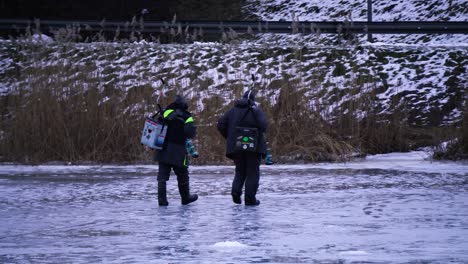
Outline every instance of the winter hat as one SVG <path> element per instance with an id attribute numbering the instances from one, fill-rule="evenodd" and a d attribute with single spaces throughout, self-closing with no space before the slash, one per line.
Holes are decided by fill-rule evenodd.
<path id="1" fill-rule="evenodd" d="M 181 95 L 176 95 L 174 100 L 174 104 L 179 108 L 184 109 L 182 110 L 186 110 L 188 109 L 188 105 L 186 99 Z"/>
<path id="2" fill-rule="evenodd" d="M 252 102 L 255 101 L 255 97 L 256 95 L 254 91 L 253 90 L 249 90 L 245 92 L 243 96 L 243 98 L 245 98 L 251 100 Z"/>

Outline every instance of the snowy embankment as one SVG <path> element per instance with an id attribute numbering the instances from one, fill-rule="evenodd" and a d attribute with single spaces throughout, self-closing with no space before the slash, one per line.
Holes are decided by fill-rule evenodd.
<path id="1" fill-rule="evenodd" d="M 261 170 L 263 174 L 297 174 L 322 170 L 368 170 L 370 169 L 392 171 L 450 174 L 458 174 L 463 175 L 468 173 L 468 163 L 432 161 L 430 157 L 430 153 L 423 151 L 415 151 L 407 153 L 392 153 L 388 154 L 372 155 L 365 158 L 344 163 L 319 163 L 295 165 L 282 165 L 262 166 Z M 158 165 L 48 165 L 31 166 L 27 165 L 11 165 L 5 164 L 0 166 L 0 176 L 35 176 L 40 175 L 61 176 L 71 175 L 76 176 L 80 175 L 85 176 L 101 176 L 124 175 L 129 176 L 152 175 L 156 175 L 158 169 Z M 189 170 L 191 174 L 234 174 L 234 166 L 190 166 Z"/>
<path id="2" fill-rule="evenodd" d="M 289 0 L 247 0 L 246 11 L 265 20 L 270 20 L 274 21 L 290 19 L 294 13 L 296 18 L 302 21 L 324 21 L 328 20 L 337 21 L 342 21 L 349 11 L 352 19 L 356 21 L 367 21 L 367 0 L 297 0 L 293 1 Z M 373 21 L 467 21 L 468 7 L 465 0 L 449 0 L 445 1 L 433 0 L 394 1 L 378 0 L 372 0 L 373 17 Z"/>
<path id="3" fill-rule="evenodd" d="M 84 89 L 98 87 L 101 91 L 116 89 L 128 93 L 146 87 L 160 89 L 160 77 L 167 79 L 173 89 L 183 92 L 187 97 L 196 99 L 199 111 L 204 108 L 203 99 L 216 96 L 224 99 L 224 104 L 229 104 L 238 92 L 234 87 L 249 87 L 251 73 L 256 76 L 260 95 L 273 105 L 277 102 L 281 90 L 286 86 L 293 85 L 304 90 L 304 98 L 308 98 L 312 108 L 320 111 L 323 117 L 328 117 L 354 111 L 359 115 L 371 109 L 375 113 L 390 113 L 396 110 L 409 112 L 409 122 L 421 125 L 443 125 L 461 121 L 462 101 L 468 88 L 468 34 L 394 35 L 374 34 L 375 43 L 368 43 L 365 35 L 357 35 L 351 46 L 345 38 L 338 42 L 337 35 L 263 34 L 247 41 L 235 39 L 230 43 L 197 43 L 186 45 L 159 45 L 155 43 L 93 43 L 89 44 L 51 43 L 49 39 L 42 42 L 47 47 L 42 50 L 6 41 L 0 42 L 0 94 L 22 90 L 41 82 L 59 84 L 63 81 L 71 89 L 77 87 Z M 333 21 L 367 21 L 367 1 L 322 0 L 248 0 L 243 9 L 245 14 L 264 20 Z M 373 21 L 468 21 L 468 7 L 465 0 L 441 1 L 395 1 L 373 0 Z M 373 101 L 372 106 L 362 103 L 369 100 Z M 131 106 L 131 111 L 144 106 Z M 357 108 L 348 110 L 350 104 Z"/>
<path id="4" fill-rule="evenodd" d="M 282 115 L 285 106 L 298 105 L 304 114 L 343 128 L 336 136 L 347 139 L 360 148 L 373 147 L 371 153 L 402 151 L 453 139 L 460 136 L 454 132 L 430 132 L 445 127 L 460 126 L 465 111 L 468 86 L 468 34 L 456 35 L 429 35 L 391 36 L 374 35 L 377 42 L 367 44 L 365 35 L 356 36 L 346 35 L 261 34 L 244 39 L 234 38 L 222 43 L 194 43 L 185 45 L 122 41 L 118 43 L 69 43 L 32 40 L 0 41 L 0 95 L 8 104 L 4 111 L 5 120 L 21 121 L 9 118 L 21 112 L 17 105 L 40 101 L 29 100 L 29 94 L 52 90 L 53 102 L 60 102 L 63 97 L 65 106 L 78 106 L 67 101 L 71 98 L 84 98 L 88 91 L 94 96 L 82 107 L 72 108 L 83 112 L 83 119 L 88 120 L 87 112 L 92 107 L 118 109 L 119 114 L 137 119 L 154 112 L 156 99 L 161 89 L 160 77 L 169 82 L 166 100 L 176 91 L 188 97 L 194 115 L 209 117 L 203 120 L 205 128 L 212 126 L 216 116 L 244 91 L 252 85 L 251 74 L 256 77 L 256 88 L 261 106 L 277 114 L 270 119 L 278 124 L 290 118 Z M 294 20 L 365 20 L 365 1 L 287 1 L 251 0 L 245 10 L 265 20 L 290 19 L 294 12 Z M 443 4 L 437 1 L 393 2 L 374 0 L 375 21 L 400 20 L 415 20 L 466 21 L 468 10 L 461 0 Z M 72 160 L 67 155 L 75 150 L 55 150 L 42 156 L 40 160 Z M 24 140 L 10 140 L 15 133 L 10 124 L 0 128 L 0 140 L 21 144 Z M 27 161 L 38 152 L 33 149 L 9 146 Z M 89 160 L 88 153 L 96 153 L 85 148 L 79 159 Z M 16 94 L 22 102 L 15 104 L 11 97 L 4 94 Z M 378 125 L 387 123 L 398 129 L 385 129 Z M 291 145 L 300 146 L 316 146 L 302 141 Z M 292 151 L 278 153 L 276 157 L 287 157 Z M 132 157 L 140 157 L 140 149 L 132 151 Z M 317 158 L 313 151 L 308 151 L 307 157 Z M 379 134 L 379 129 L 396 133 Z M 368 125 L 376 130 L 359 127 Z M 219 147 L 217 157 L 223 156 Z M 104 116 L 99 123 L 110 119 Z M 100 145 L 100 139 L 91 145 Z M 312 115 L 302 110 L 311 110 Z M 392 139 L 403 139 L 399 143 Z M 279 145 L 272 145 L 276 151 Z M 286 142 L 275 142 L 280 145 Z"/>
<path id="5" fill-rule="evenodd" d="M 248 0 L 244 8 L 245 12 L 252 17 L 267 21 L 291 20 L 302 21 L 367 21 L 367 5 L 368 1 L 364 0 L 297 0 L 293 1 L 289 0 Z M 445 1 L 435 0 L 392 1 L 380 0 L 372 0 L 372 21 L 377 22 L 406 21 L 468 21 L 468 6 L 465 0 L 449 0 Z M 406 35 L 374 34 L 373 37 L 376 42 L 391 43 L 406 43 L 422 45 L 427 44 L 468 44 L 468 34 L 414 34 Z M 364 41 L 368 36 L 359 36 L 360 41 Z"/>
<path id="6" fill-rule="evenodd" d="M 18 50 L 18 43 L 2 42 L 0 46 L 4 77 L 0 79 L 1 93 L 17 92 L 32 86 L 59 85 L 63 82 L 65 90 L 79 88 L 83 93 L 88 88 L 98 88 L 103 92 L 115 90 L 128 94 L 143 88 L 153 89 L 156 94 L 161 87 L 160 77 L 167 79 L 172 89 L 176 89 L 188 97 L 197 100 L 197 107 L 200 112 L 205 106 L 203 102 L 205 98 L 220 97 L 227 106 L 239 92 L 237 88 L 245 89 L 251 85 L 250 74 L 256 75 L 259 97 L 265 98 L 271 105 L 275 105 L 282 89 L 291 85 L 302 92 L 312 108 L 318 110 L 326 118 L 354 111 L 365 113 L 369 110 L 383 114 L 398 110 L 409 111 L 409 121 L 418 124 L 449 124 L 461 120 L 462 104 L 468 77 L 468 46 L 421 46 L 373 44 L 356 46 L 318 46 L 305 43 L 282 43 L 258 44 L 245 42 L 238 44 L 198 43 L 187 45 L 161 45 L 150 43 L 121 44 L 109 43 L 73 44 L 66 46 L 49 44 L 40 51 L 28 47 Z M 128 111 L 136 111 L 146 105 L 147 101 L 129 107 Z"/>

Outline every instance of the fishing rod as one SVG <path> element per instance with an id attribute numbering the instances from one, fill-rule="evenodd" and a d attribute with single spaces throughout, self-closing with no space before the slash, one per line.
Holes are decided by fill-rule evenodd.
<path id="1" fill-rule="evenodd" d="M 255 84 L 256 80 L 254 74 L 251 74 L 251 78 L 252 82 L 248 93 L 247 97 L 249 104 L 250 108 L 253 103 L 254 105 L 254 102 L 251 102 L 250 95 L 256 91 L 254 91 L 255 87 Z"/>
<path id="2" fill-rule="evenodd" d="M 156 100 L 156 103 L 159 110 L 154 114 L 150 117 L 146 117 L 145 120 L 141 138 L 140 143 L 152 149 L 162 149 L 164 141 L 166 136 L 167 130 L 167 125 L 163 122 L 161 117 L 163 114 L 163 109 L 160 103 L 160 100 L 163 93 L 167 86 L 167 84 L 161 77 L 160 79 L 163 85 Z"/>
<path id="3" fill-rule="evenodd" d="M 167 87 L 167 83 L 165 82 L 163 78 L 160 78 L 160 82 L 161 81 L 163 85 L 161 89 L 157 98 L 157 101 L 156 102 L 160 112 L 161 111 L 163 110 L 160 104 L 160 99 L 164 91 Z"/>

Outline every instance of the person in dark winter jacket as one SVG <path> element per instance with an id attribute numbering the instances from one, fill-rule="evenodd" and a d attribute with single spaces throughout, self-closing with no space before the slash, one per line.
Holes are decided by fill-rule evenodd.
<path id="1" fill-rule="evenodd" d="M 241 204 L 242 189 L 245 183 L 245 205 L 259 205 L 260 201 L 256 199 L 256 194 L 259 186 L 260 168 L 261 158 L 265 156 L 267 150 L 264 135 L 268 126 L 266 117 L 262 110 L 257 107 L 255 103 L 255 93 L 250 90 L 244 94 L 242 98 L 236 101 L 234 107 L 229 110 L 218 120 L 217 129 L 226 140 L 226 156 L 234 161 L 235 165 L 235 176 L 232 185 L 231 194 L 234 203 Z M 243 151 L 236 147 L 236 127 L 242 127 L 257 128 L 258 133 L 257 148 L 253 151 Z"/>
<path id="2" fill-rule="evenodd" d="M 185 205 L 195 201 L 199 198 L 197 194 L 190 195 L 188 165 L 188 153 L 186 147 L 186 140 L 192 138 L 196 135 L 196 128 L 191 114 L 187 111 L 188 107 L 186 100 L 182 96 L 177 95 L 173 103 L 169 104 L 163 113 L 163 118 L 165 123 L 168 127 L 166 136 L 162 150 L 155 150 L 155 158 L 159 163 L 159 170 L 157 178 L 158 182 L 158 198 L 159 206 L 167 206 L 168 204 L 166 193 L 166 183 L 169 179 L 172 168 L 177 177 L 179 191 L 182 204 Z"/>

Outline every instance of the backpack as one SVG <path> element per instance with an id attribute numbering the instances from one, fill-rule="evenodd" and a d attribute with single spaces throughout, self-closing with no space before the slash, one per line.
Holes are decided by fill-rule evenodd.
<path id="1" fill-rule="evenodd" d="M 246 152 L 256 152 L 258 147 L 258 138 L 259 134 L 257 128 L 237 126 L 236 125 L 234 134 L 235 138 L 235 144 L 234 149 L 235 151 Z M 250 106 L 244 115 L 238 122 L 239 123 L 243 120 L 251 109 L 251 107 Z M 255 119 L 255 114 L 254 117 Z"/>

